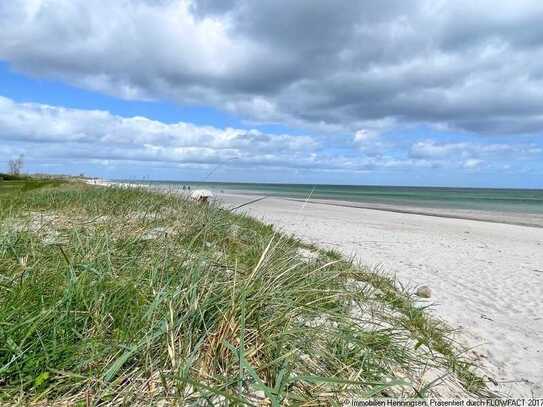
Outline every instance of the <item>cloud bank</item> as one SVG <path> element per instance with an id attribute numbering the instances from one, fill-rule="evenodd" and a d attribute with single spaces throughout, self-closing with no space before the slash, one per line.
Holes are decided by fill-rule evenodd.
<path id="1" fill-rule="evenodd" d="M 128 99 L 166 99 L 180 103 L 214 106 L 255 122 L 276 122 L 321 133 L 354 133 L 361 129 L 378 132 L 421 125 L 481 135 L 541 135 L 543 126 L 543 4 L 540 0 L 490 1 L 388 0 L 384 2 L 317 0 L 260 0 L 157 0 L 14 0 L 0 3 L 0 59 L 8 61 L 13 69 L 31 75 L 58 79 L 78 86 Z"/>
<path id="2" fill-rule="evenodd" d="M 30 161 L 61 163 L 73 160 L 84 162 L 123 162 L 138 165 L 160 165 L 166 167 L 212 168 L 217 165 L 249 171 L 275 169 L 286 175 L 289 171 L 363 173 L 369 171 L 405 171 L 428 168 L 476 170 L 487 165 L 496 166 L 513 158 L 518 162 L 542 159 L 543 148 L 533 143 L 508 144 L 502 143 L 481 144 L 467 141 L 459 143 L 440 143 L 430 139 L 416 138 L 410 143 L 384 136 L 377 137 L 370 132 L 360 131 L 349 137 L 338 138 L 310 135 L 268 134 L 255 129 L 249 130 L 196 125 L 184 122 L 166 123 L 142 117 L 122 117 L 106 111 L 73 109 L 34 103 L 18 103 L 8 98 L 0 97 L 0 132 L 2 139 L 0 150 L 3 157 L 12 157 L 24 151 Z"/>

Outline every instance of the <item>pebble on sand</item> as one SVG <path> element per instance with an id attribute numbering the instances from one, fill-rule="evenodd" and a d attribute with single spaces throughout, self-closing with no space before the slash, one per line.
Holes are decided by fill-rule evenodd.
<path id="1" fill-rule="evenodd" d="M 430 287 L 426 286 L 420 286 L 416 291 L 415 295 L 416 294 L 419 297 L 426 298 L 430 298 L 431 296 L 431 291 Z"/>

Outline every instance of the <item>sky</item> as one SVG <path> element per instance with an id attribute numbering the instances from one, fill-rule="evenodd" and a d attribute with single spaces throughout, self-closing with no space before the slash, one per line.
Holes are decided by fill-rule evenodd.
<path id="1" fill-rule="evenodd" d="M 0 172 L 10 159 L 24 155 L 25 171 L 95 176 L 116 179 L 143 179 L 288 183 L 543 188 L 543 3 L 539 0 L 410 0 L 353 1 L 349 0 L 13 0 L 0 3 Z"/>

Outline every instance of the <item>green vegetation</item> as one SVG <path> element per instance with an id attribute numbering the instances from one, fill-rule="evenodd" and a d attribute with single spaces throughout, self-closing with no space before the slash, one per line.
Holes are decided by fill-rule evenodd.
<path id="1" fill-rule="evenodd" d="M 38 189 L 47 186 L 56 186 L 60 185 L 63 181 L 52 178 L 42 179 L 33 178 L 25 176 L 17 175 L 6 174 L 0 173 L 0 194 L 14 193 L 21 192 L 26 192 L 34 189 Z"/>
<path id="2" fill-rule="evenodd" d="M 454 391 L 459 395 L 484 395 L 486 387 L 451 339 L 449 328 L 434 320 L 392 278 L 352 264 L 333 251 L 318 251 L 261 223 L 214 206 L 197 205 L 178 196 L 154 193 L 138 189 L 101 188 L 72 183 L 42 185 L 38 188 L 25 187 L 26 180 L 17 188 L 9 187 L 9 181 L 0 181 L 0 254 L 0 402 L 41 403 L 150 405 L 161 402 L 183 404 L 197 401 L 203 405 L 215 405 L 228 400 L 232 405 L 337 404 L 348 397 L 389 396 L 417 397 Z"/>

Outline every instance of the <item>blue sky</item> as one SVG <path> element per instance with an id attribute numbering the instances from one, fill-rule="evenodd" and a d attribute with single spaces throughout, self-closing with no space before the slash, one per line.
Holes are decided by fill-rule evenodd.
<path id="1" fill-rule="evenodd" d="M 121 5 L 102 0 L 84 1 L 50 0 L 16 0 L 0 6 L 0 94 L 0 165 L 23 153 L 28 172 L 78 173 L 109 178 L 201 180 L 216 166 L 211 181 L 515 187 L 543 188 L 543 63 L 542 5 L 535 1 L 493 3 L 485 0 L 474 6 L 467 2 L 439 3 L 422 0 L 410 2 L 392 1 L 386 7 L 321 0 L 292 2 L 262 1 L 258 7 L 247 1 L 132 0 Z M 453 23 L 462 15 L 464 26 Z"/>

